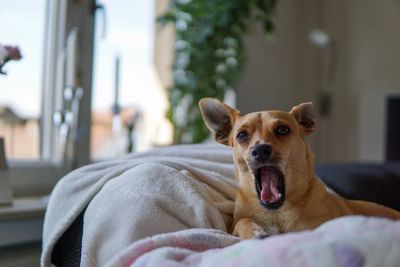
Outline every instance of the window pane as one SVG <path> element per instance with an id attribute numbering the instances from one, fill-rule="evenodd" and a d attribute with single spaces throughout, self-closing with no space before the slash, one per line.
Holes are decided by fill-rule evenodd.
<path id="1" fill-rule="evenodd" d="M 39 128 L 39 122 L 41 107 L 42 65 L 45 22 L 45 8 L 46 0 L 37 0 L 33 1 L 21 0 L 15 0 L 11 1 L 2 1 L 0 11 L 0 44 L 4 45 L 19 46 L 23 58 L 19 61 L 12 61 L 6 64 L 4 68 L 8 75 L 0 75 L 0 135 L 5 137 L 7 157 L 17 159 L 37 159 L 40 157 L 39 144 L 40 137 Z"/>
<path id="2" fill-rule="evenodd" d="M 96 19 L 96 35 L 92 108 L 91 153 L 92 159 L 109 158 L 133 151 L 143 150 L 152 146 L 168 143 L 170 139 L 171 131 L 165 117 L 167 106 L 166 96 L 157 78 L 153 64 L 153 45 L 155 17 L 155 1 L 102 0 L 101 2 L 105 7 L 107 14 L 106 38 L 102 39 L 102 17 L 99 13 Z M 116 69 L 119 68 L 119 93 L 116 97 Z"/>

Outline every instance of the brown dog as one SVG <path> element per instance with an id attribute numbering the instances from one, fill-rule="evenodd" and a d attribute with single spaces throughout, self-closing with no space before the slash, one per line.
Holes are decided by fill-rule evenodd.
<path id="1" fill-rule="evenodd" d="M 290 112 L 276 111 L 265 111 L 241 115 L 239 111 L 213 98 L 204 98 L 199 103 L 202 115 L 208 128 L 214 133 L 215 141 L 232 147 L 239 188 L 235 204 L 233 227 L 233 234 L 243 239 L 314 228 L 331 219 L 342 216 L 355 214 L 400 219 L 400 213 L 392 209 L 373 203 L 363 201 L 347 200 L 327 191 L 325 186 L 314 173 L 314 157 L 304 138 L 315 130 L 315 121 L 312 103 L 304 103 L 294 107 Z"/>

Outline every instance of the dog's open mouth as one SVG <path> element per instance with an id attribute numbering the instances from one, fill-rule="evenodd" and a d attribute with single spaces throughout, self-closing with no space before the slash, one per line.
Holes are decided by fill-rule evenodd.
<path id="1" fill-rule="evenodd" d="M 264 166 L 257 169 L 255 179 L 256 186 L 256 190 L 260 200 L 261 204 L 265 207 L 271 209 L 278 209 L 283 205 L 285 196 L 285 190 L 284 177 L 282 173 L 278 167 L 272 166 Z"/>

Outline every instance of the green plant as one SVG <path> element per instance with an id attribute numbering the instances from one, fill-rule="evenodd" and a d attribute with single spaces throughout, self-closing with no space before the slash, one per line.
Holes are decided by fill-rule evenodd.
<path id="1" fill-rule="evenodd" d="M 174 127 L 174 143 L 196 143 L 205 140 L 209 133 L 202 120 L 197 103 L 203 97 L 207 96 L 222 99 L 228 90 L 234 90 L 242 69 L 244 60 L 244 53 L 243 38 L 247 31 L 249 19 L 254 18 L 262 22 L 266 34 L 271 34 L 274 29 L 273 21 L 277 0 L 171 0 L 168 10 L 158 19 L 161 24 L 174 23 L 176 32 L 175 53 L 173 68 L 173 85 L 169 90 L 170 108 L 167 115 Z"/>

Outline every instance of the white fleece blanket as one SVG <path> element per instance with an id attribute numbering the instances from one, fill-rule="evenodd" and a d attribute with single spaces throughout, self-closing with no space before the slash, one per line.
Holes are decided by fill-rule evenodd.
<path id="1" fill-rule="evenodd" d="M 81 265 L 86 266 L 105 266 L 114 256 L 137 240 L 161 233 L 168 233 L 191 228 L 207 228 L 225 231 L 230 224 L 233 210 L 236 184 L 234 177 L 234 168 L 230 149 L 220 145 L 208 144 L 197 145 L 177 146 L 152 150 L 145 153 L 134 154 L 117 160 L 98 163 L 83 167 L 72 172 L 60 180 L 51 195 L 46 213 L 43 236 L 43 247 L 41 265 L 45 267 L 50 266 L 50 259 L 53 248 L 58 239 L 85 208 Z"/>

